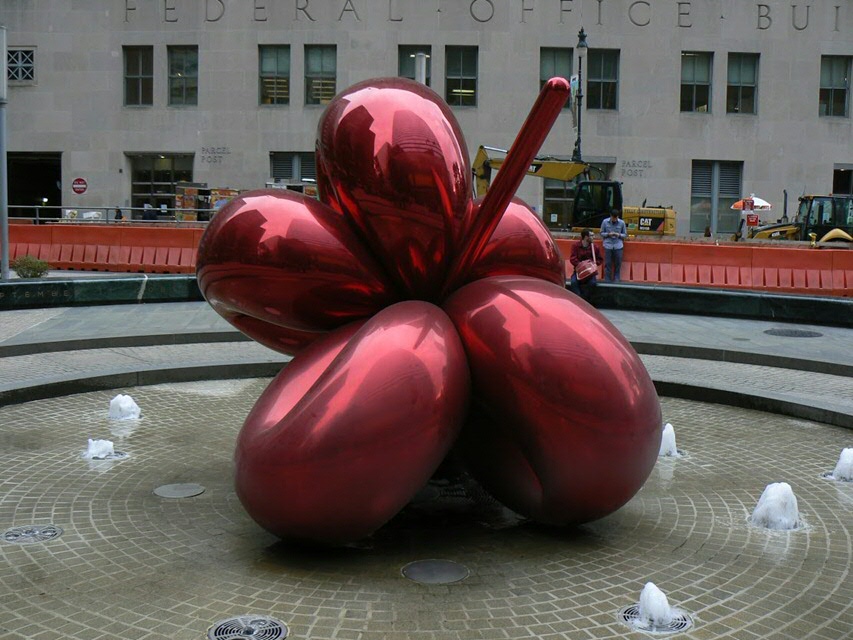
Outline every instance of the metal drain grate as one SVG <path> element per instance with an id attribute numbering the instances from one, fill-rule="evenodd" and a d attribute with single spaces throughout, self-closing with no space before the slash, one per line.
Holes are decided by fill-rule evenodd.
<path id="1" fill-rule="evenodd" d="M 764 331 L 765 334 L 774 336 L 783 337 L 802 338 L 821 337 L 824 335 L 820 332 L 797 329 L 792 329 L 779 328 L 775 329 L 769 329 Z"/>
<path id="2" fill-rule="evenodd" d="M 115 451 L 111 453 L 104 456 L 94 456 L 88 459 L 95 461 L 114 460 L 119 460 L 126 459 L 128 456 L 127 452 Z"/>
<path id="3" fill-rule="evenodd" d="M 19 544 L 25 544 L 43 542 L 59 537 L 63 532 L 62 528 L 52 525 L 30 525 L 11 528 L 4 532 L 2 538 L 4 542 Z"/>
<path id="4" fill-rule="evenodd" d="M 429 559 L 412 562 L 404 566 L 401 571 L 403 576 L 421 584 L 448 584 L 462 581 L 470 575 L 468 568 L 461 564 L 450 560 Z"/>
<path id="5" fill-rule="evenodd" d="M 640 608 L 638 603 L 624 608 L 619 613 L 619 619 L 624 623 L 636 630 L 660 635 L 680 633 L 689 629 L 694 625 L 689 615 L 676 609 L 673 610 L 673 617 L 669 624 L 660 626 L 654 625 L 650 621 L 640 617 Z"/>
<path id="6" fill-rule="evenodd" d="M 849 480 L 846 478 L 835 478 L 834 471 L 828 471 L 821 474 L 822 478 L 828 479 L 839 482 L 853 482 L 853 480 Z"/>
<path id="7" fill-rule="evenodd" d="M 223 620 L 216 623 L 208 630 L 208 640 L 243 640 L 248 638 L 260 640 L 279 640 L 287 637 L 289 632 L 286 624 L 274 618 L 263 616 L 244 615 Z"/>

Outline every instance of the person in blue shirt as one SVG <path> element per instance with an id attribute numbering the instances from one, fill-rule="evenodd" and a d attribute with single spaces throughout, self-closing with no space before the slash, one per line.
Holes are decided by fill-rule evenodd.
<path id="1" fill-rule="evenodd" d="M 612 209 L 609 218 L 603 220 L 601 227 L 602 246 L 604 250 L 605 259 L 604 266 L 604 276 L 606 282 L 619 281 L 621 270 L 624 241 L 627 237 L 627 229 L 624 221 L 620 219 L 618 209 Z"/>

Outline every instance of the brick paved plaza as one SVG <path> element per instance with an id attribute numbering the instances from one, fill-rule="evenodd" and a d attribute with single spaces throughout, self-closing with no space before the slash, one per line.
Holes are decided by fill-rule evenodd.
<path id="1" fill-rule="evenodd" d="M 693 618 L 694 627 L 674 637 L 696 639 L 815 638 L 841 640 L 853 634 L 853 483 L 838 483 L 821 476 L 834 467 L 842 448 L 851 446 L 850 430 L 773 414 L 663 397 L 663 417 L 675 427 L 682 459 L 661 459 L 643 490 L 627 505 L 606 519 L 570 530 L 549 529 L 519 520 L 463 479 L 432 483 L 401 515 L 367 541 L 338 550 L 307 549 L 280 542 L 248 519 L 233 491 L 231 455 L 237 431 L 267 379 L 179 383 L 100 391 L 0 407 L 0 466 L 3 470 L 0 521 L 6 525 L 55 524 L 65 531 L 59 538 L 32 544 L 0 544 L 4 577 L 0 585 L 0 636 L 11 639 L 206 638 L 208 628 L 221 619 L 246 614 L 273 616 L 289 625 L 291 639 L 643 638 L 618 619 L 619 610 L 636 602 L 645 582 L 652 581 Z M 787 481 L 794 489 L 806 527 L 798 531 L 772 532 L 750 526 L 748 518 L 766 484 Z M 468 579 L 449 585 L 420 585 L 400 575 L 408 562 L 430 558 L 454 560 L 470 570 Z M 80 457 L 88 438 L 107 438 L 130 457 L 119 461 L 88 461 Z M 139 421 L 109 421 L 108 402 L 117 392 L 130 393 L 144 412 Z M 170 483 L 200 483 L 205 493 L 189 499 L 160 499 L 152 490 Z"/>

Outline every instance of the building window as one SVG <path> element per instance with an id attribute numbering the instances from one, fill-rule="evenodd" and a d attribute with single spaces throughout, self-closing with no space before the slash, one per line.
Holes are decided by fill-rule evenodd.
<path id="1" fill-rule="evenodd" d="M 284 105 L 289 104 L 290 56 L 290 45 L 278 45 L 274 46 L 259 46 L 259 82 L 260 88 L 259 101 L 260 105 Z"/>
<path id="2" fill-rule="evenodd" d="M 819 116 L 836 116 L 847 117 L 849 113 L 849 90 L 853 58 L 842 56 L 821 56 L 821 63 L 819 105 Z"/>
<path id="3" fill-rule="evenodd" d="M 445 82 L 446 92 L 445 101 L 452 106 L 477 106 L 478 60 L 478 46 L 448 46 L 445 53 L 446 59 L 446 74 Z"/>
<path id="4" fill-rule="evenodd" d="M 706 161 L 693 161 L 692 166 L 690 226 L 690 233 L 703 233 L 708 229 L 713 234 L 726 234 L 736 232 L 739 224 L 739 211 L 730 208 L 741 197 L 742 185 L 742 162 Z"/>
<path id="5" fill-rule="evenodd" d="M 7 79 L 12 82 L 35 83 L 35 66 L 34 61 L 35 49 L 9 49 L 7 52 L 7 62 L 8 66 Z"/>
<path id="6" fill-rule="evenodd" d="M 193 174 L 193 154 L 140 154 L 130 156 L 132 189 L 131 206 L 135 208 L 173 209 L 175 206 L 176 182 L 192 182 Z M 134 212 L 134 217 L 141 217 L 142 211 Z"/>
<path id="7" fill-rule="evenodd" d="M 588 109 L 613 110 L 618 109 L 618 88 L 619 50 L 598 50 L 589 50 L 587 65 L 587 77 L 586 88 Z"/>
<path id="8" fill-rule="evenodd" d="M 699 112 L 710 113 L 712 54 L 704 52 L 682 52 L 681 97 L 681 112 Z"/>
<path id="9" fill-rule="evenodd" d="M 853 164 L 843 165 L 836 164 L 833 173 L 833 180 L 832 193 L 838 195 L 853 195 Z M 853 209 L 853 200 L 850 205 Z M 853 221 L 851 221 L 850 225 L 853 225 Z"/>
<path id="10" fill-rule="evenodd" d="M 305 104 L 310 105 L 328 104 L 336 93 L 336 45 L 305 45 Z"/>
<path id="11" fill-rule="evenodd" d="M 398 76 L 415 80 L 416 78 L 416 54 L 423 53 L 426 57 L 426 85 L 431 87 L 431 46 L 427 45 L 400 45 L 398 49 Z"/>
<path id="12" fill-rule="evenodd" d="M 169 106 L 189 106 L 198 104 L 198 48 L 194 46 L 167 46 L 169 71 Z"/>
<path id="13" fill-rule="evenodd" d="M 316 180 L 316 165 L 314 152 L 271 152 L 270 156 L 271 168 L 271 177 L 274 183 L 280 183 L 285 184 Z"/>
<path id="14" fill-rule="evenodd" d="M 544 47 L 540 49 L 540 90 L 544 87 L 545 83 L 550 79 L 554 77 L 562 77 L 566 79 L 571 79 L 572 73 L 572 50 L 569 48 L 552 48 Z M 571 101 L 567 100 L 563 108 L 569 108 Z"/>
<path id="15" fill-rule="evenodd" d="M 728 57 L 728 71 L 726 109 L 728 113 L 757 114 L 756 90 L 757 86 L 758 63 L 759 59 L 758 54 L 738 53 L 730 53 Z"/>
<path id="16" fill-rule="evenodd" d="M 123 47 L 124 61 L 124 105 L 129 106 L 149 106 L 153 104 L 153 46 L 140 46 L 138 47 Z"/>

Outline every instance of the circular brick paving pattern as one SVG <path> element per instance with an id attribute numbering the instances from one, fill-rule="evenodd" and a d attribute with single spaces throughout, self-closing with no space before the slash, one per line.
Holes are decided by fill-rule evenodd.
<path id="1" fill-rule="evenodd" d="M 663 398 L 663 418 L 674 426 L 682 459 L 661 459 L 641 493 L 609 518 L 570 530 L 549 529 L 523 521 L 493 501 L 464 476 L 432 482 L 401 515 L 369 539 L 335 551 L 306 548 L 280 542 L 249 520 L 233 492 L 231 459 L 236 432 L 267 380 L 243 380 L 164 385 L 81 394 L 0 408 L 0 529 L 33 524 L 54 524 L 65 529 L 61 537 L 36 545 L 1 544 L 0 637 L 14 639 L 200 639 L 215 621 L 242 615 L 269 615 L 287 623 L 291 638 L 356 639 L 644 638 L 619 621 L 619 611 L 637 601 L 645 582 L 652 581 L 667 594 L 670 602 L 692 616 L 695 626 L 677 638 L 815 638 L 841 640 L 853 629 L 853 483 L 838 483 L 820 476 L 834 467 L 843 448 L 853 446 L 851 431 L 805 421 L 709 404 Z M 749 526 L 748 518 L 766 484 L 787 481 L 794 489 L 806 527 L 795 532 L 772 532 Z M 470 577 L 452 585 L 420 585 L 401 576 L 401 566 L 428 558 L 450 559 L 470 569 Z M 121 461 L 86 461 L 79 456 L 89 438 L 109 439 L 130 457 Z M 106 415 L 111 397 L 129 392 L 143 410 L 139 421 L 110 421 Z M 181 483 L 201 483 L 207 491 L 193 498 L 170 500 L 153 495 L 157 486 Z"/>

